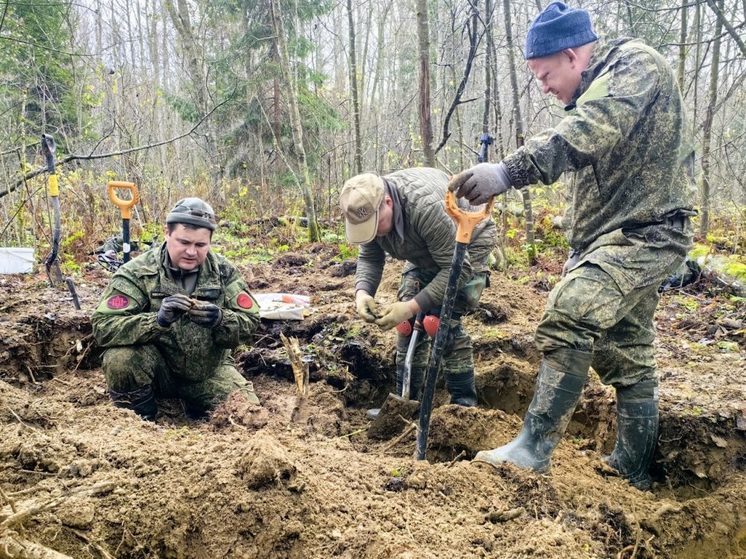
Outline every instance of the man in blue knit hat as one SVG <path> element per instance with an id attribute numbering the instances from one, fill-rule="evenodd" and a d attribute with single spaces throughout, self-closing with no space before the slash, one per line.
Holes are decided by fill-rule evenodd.
<path id="1" fill-rule="evenodd" d="M 553 289 L 534 338 L 542 356 L 533 399 L 518 437 L 502 447 L 478 453 L 475 459 L 495 465 L 506 462 L 538 471 L 548 471 L 552 453 L 565 431 L 582 392 L 590 366 L 616 390 L 617 422 L 616 446 L 606 461 L 638 488 L 645 489 L 651 485 L 649 470 L 658 436 L 658 379 L 655 366 L 653 316 L 658 300 L 657 286 L 679 267 L 691 245 L 692 185 L 688 171 L 694 155 L 687 147 L 682 100 L 673 71 L 661 55 L 638 39 L 620 39 L 603 44 L 594 33 L 588 12 L 554 1 L 535 18 L 527 34 L 524 54 L 529 68 L 545 93 L 553 95 L 565 105 L 565 116 L 553 127 L 536 135 L 498 164 L 482 163 L 453 177 L 448 188 L 477 205 L 513 187 L 522 188 L 534 183 L 553 184 L 567 171 L 571 202 L 567 212 L 571 252 L 560 281 Z"/>

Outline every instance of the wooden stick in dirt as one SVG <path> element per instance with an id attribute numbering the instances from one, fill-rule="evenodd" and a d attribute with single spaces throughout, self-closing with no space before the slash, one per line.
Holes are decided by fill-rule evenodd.
<path id="1" fill-rule="evenodd" d="M 287 352 L 290 360 L 296 384 L 297 395 L 301 398 L 307 395 L 308 391 L 309 377 L 309 369 L 307 364 L 302 361 L 302 353 L 297 338 L 292 338 L 288 339 L 283 333 L 280 333 L 280 337 Z"/>
<path id="2" fill-rule="evenodd" d="M 58 552 L 52 549 L 25 539 L 13 534 L 4 535 L 0 535 L 0 559 L 73 559 L 72 557 Z"/>
<path id="3" fill-rule="evenodd" d="M 69 491 L 65 494 L 61 496 L 52 498 L 46 501 L 38 502 L 32 499 L 30 503 L 28 501 L 20 504 L 16 504 L 17 512 L 6 516 L 0 509 L 0 534 L 5 530 L 10 529 L 37 514 L 56 507 L 68 499 L 70 496 L 78 494 L 88 494 L 95 495 L 111 491 L 116 485 L 112 482 L 107 481 L 88 487 L 79 487 Z"/>

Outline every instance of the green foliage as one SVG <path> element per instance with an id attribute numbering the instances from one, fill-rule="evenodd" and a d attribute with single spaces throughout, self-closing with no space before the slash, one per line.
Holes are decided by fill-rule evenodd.
<path id="1" fill-rule="evenodd" d="M 14 120 L 10 127 L 22 126 L 26 134 L 24 141 L 36 140 L 42 132 L 63 131 L 67 135 L 80 133 L 76 128 L 79 112 L 96 100 L 76 93 L 73 63 L 75 57 L 70 55 L 74 49 L 72 39 L 73 31 L 68 24 L 68 7 L 62 2 L 12 2 L 7 4 L 7 12 L 3 21 L 3 47 L 0 59 L 0 113 Z M 23 112 L 16 110 L 23 106 Z M 86 126 L 87 120 L 81 123 Z"/>
<path id="2" fill-rule="evenodd" d="M 741 282 L 746 283 L 746 263 L 742 262 L 740 257 L 736 255 L 731 255 L 728 259 L 724 267 L 724 272 Z"/>
<path id="3" fill-rule="evenodd" d="M 337 260 L 342 261 L 353 259 L 357 258 L 359 252 L 359 248 L 355 245 L 351 245 L 345 242 L 343 242 L 338 244 L 339 253 L 336 258 Z"/>
<path id="4" fill-rule="evenodd" d="M 273 154 L 276 141 L 292 165 L 297 154 L 288 116 L 287 92 L 276 57 L 274 32 L 267 3 L 256 0 L 217 0 L 207 5 L 208 24 L 214 29 L 222 29 L 225 35 L 224 48 L 213 53 L 208 63 L 215 80 L 211 87 L 215 99 L 235 98 L 213 115 L 214 129 L 225 132 L 218 140 L 226 157 L 228 177 L 251 179 L 250 173 L 257 168 L 246 159 L 258 157 L 254 149 L 244 147 L 255 145 L 258 137 Z M 306 35 L 305 23 L 329 12 L 332 6 L 328 1 L 301 0 L 280 3 L 292 71 L 297 81 L 299 110 L 303 127 L 306 158 L 312 172 L 320 166 L 320 154 L 327 148 L 320 142 L 324 132 L 342 130 L 345 125 L 332 104 L 320 92 L 327 78 L 305 64 L 315 46 Z M 169 101 L 186 120 L 195 119 L 195 111 L 185 99 L 171 97 Z M 267 179 L 284 186 L 295 186 L 296 180 L 290 172 L 274 173 Z M 274 86 L 279 83 L 279 99 L 274 98 Z"/>

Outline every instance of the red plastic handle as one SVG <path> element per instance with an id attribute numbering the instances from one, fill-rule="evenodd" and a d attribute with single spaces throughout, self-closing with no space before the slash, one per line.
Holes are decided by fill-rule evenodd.
<path id="1" fill-rule="evenodd" d="M 395 326 L 398 333 L 404 336 L 410 336 L 412 332 L 412 325 L 410 321 L 404 321 Z"/>
<path id="2" fill-rule="evenodd" d="M 439 317 L 432 315 L 427 315 L 423 320 L 423 326 L 426 333 L 433 338 L 436 334 L 440 324 L 440 320 Z"/>

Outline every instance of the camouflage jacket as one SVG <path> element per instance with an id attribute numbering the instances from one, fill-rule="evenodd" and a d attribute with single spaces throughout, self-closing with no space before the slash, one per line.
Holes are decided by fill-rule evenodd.
<path id="1" fill-rule="evenodd" d="M 619 229 L 634 229 L 665 221 L 668 217 L 693 214 L 693 186 L 686 168 L 693 163 L 693 152 L 686 136 L 686 125 L 681 95 L 672 68 L 658 52 L 637 39 L 621 39 L 605 45 L 597 44 L 574 99 L 566 109 L 567 114 L 556 126 L 533 137 L 504 160 L 514 186 L 518 187 L 539 182 L 551 185 L 566 171 L 572 171 L 570 201 L 567 216 L 570 227 L 569 240 L 574 250 L 582 251 L 601 235 Z"/>
<path id="2" fill-rule="evenodd" d="M 445 295 L 455 244 L 456 225 L 445 209 L 445 197 L 447 190 L 448 177 L 444 172 L 430 168 L 412 168 L 395 172 L 383 177 L 394 200 L 394 226 L 391 232 L 360 247 L 356 276 L 356 287 L 374 295 L 381 280 L 386 253 L 397 259 L 408 261 L 404 271 L 414 268 L 435 272 L 435 278 L 414 298 L 422 309 L 427 310 L 440 305 Z M 487 270 L 487 260 L 496 243 L 496 229 L 493 220 L 487 219 L 475 228 L 465 259 L 459 282 L 460 287 L 476 272 Z M 459 204 L 466 209 L 470 208 L 467 202 L 460 200 Z"/>
<path id="3" fill-rule="evenodd" d="M 183 291 L 169 275 L 165 265 L 166 248 L 165 243 L 160 247 L 150 250 L 119 268 L 112 278 L 92 316 L 93 333 L 98 344 L 103 347 L 126 346 L 142 344 L 153 344 L 160 350 L 171 370 L 189 378 L 198 379 L 207 378 L 230 354 L 230 350 L 242 343 L 248 343 L 259 322 L 258 305 L 238 271 L 224 258 L 211 252 L 200 267 L 196 286 L 190 297 L 216 304 L 223 309 L 223 319 L 217 327 L 210 329 L 194 324 L 186 314 L 169 327 L 162 327 L 157 323 L 156 316 L 164 297 Z"/>

